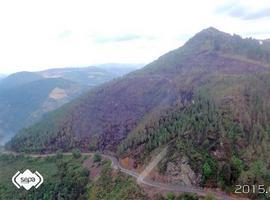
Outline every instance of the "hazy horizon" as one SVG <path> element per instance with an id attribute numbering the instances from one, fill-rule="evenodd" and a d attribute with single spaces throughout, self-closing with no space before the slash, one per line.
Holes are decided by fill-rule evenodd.
<path id="1" fill-rule="evenodd" d="M 0 71 L 0 76 L 7 76 L 15 73 L 22 72 L 38 72 L 46 70 L 55 69 L 68 69 L 85 68 L 92 67 L 105 68 L 109 68 L 109 65 L 122 65 L 124 66 L 117 66 L 120 68 L 125 68 L 126 66 L 123 65 L 128 65 L 131 67 L 134 67 L 134 69 L 138 69 L 147 64 L 143 63 L 102 63 L 100 64 L 85 65 L 79 66 L 60 66 L 42 67 L 38 69 L 34 70 L 23 70 L 23 69 L 18 71 L 14 71 L 9 73 L 5 73 L 1 72 L 1 68 Z"/>
<path id="2" fill-rule="evenodd" d="M 123 0 L 118 0 L 111 2 L 100 0 L 87 1 L 83 0 L 77 1 L 67 1 L 61 0 L 56 2 L 51 0 L 43 2 L 31 0 L 22 1 L 16 0 L 16 7 L 13 2 L 7 1 L 0 3 L 0 20 L 1 24 L 0 43 L 1 58 L 0 63 L 0 73 L 6 74 L 21 71 L 38 71 L 49 68 L 89 66 L 104 63 L 149 63 L 165 53 L 183 45 L 185 41 L 201 30 L 211 26 L 225 32 L 238 34 L 244 37 L 251 37 L 259 39 L 265 39 L 270 38 L 270 2 L 265 0 L 252 1 L 242 0 L 233 1 L 229 0 L 217 1 L 207 0 L 202 2 L 193 0 L 183 3 L 176 0 L 167 1 L 163 0 L 159 1 L 150 0 L 146 2 L 141 0 L 130 2 Z"/>

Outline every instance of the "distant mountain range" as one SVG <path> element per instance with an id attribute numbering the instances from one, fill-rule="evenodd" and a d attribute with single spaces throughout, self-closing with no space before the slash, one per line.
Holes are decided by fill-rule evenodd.
<path id="1" fill-rule="evenodd" d="M 86 151 L 95 149 L 110 151 L 117 154 L 121 158 L 132 161 L 132 167 L 142 166 L 158 148 L 170 144 L 167 156 L 158 167 L 159 176 L 169 176 L 171 182 L 178 172 L 187 171 L 188 173 L 179 175 L 178 182 L 190 180 L 192 184 L 211 187 L 231 188 L 238 183 L 252 183 L 269 184 L 269 170 L 270 162 L 268 158 L 270 147 L 270 48 L 269 42 L 249 38 L 244 39 L 237 35 L 231 35 L 220 31 L 214 28 L 209 28 L 200 32 L 185 43 L 185 45 L 164 55 L 141 69 L 95 88 L 74 101 L 45 116 L 42 121 L 21 131 L 7 144 L 7 148 L 17 151 L 28 152 L 51 152 L 61 149 L 68 151 L 76 147 Z"/>
<path id="2" fill-rule="evenodd" d="M 10 75 L 6 77 L 1 81 L 0 88 L 1 89 L 5 90 L 22 85 L 30 82 L 42 79 L 43 77 L 35 73 L 31 72 L 19 72 Z"/>
<path id="3" fill-rule="evenodd" d="M 95 66 L 79 68 L 59 68 L 51 69 L 39 72 L 36 73 L 36 74 L 46 78 L 62 78 L 76 82 L 85 85 L 91 86 L 95 86 L 124 75 L 139 68 L 143 66 L 142 64 L 117 64 L 114 63 L 110 64 L 106 64 Z"/>
<path id="4" fill-rule="evenodd" d="M 78 96 L 84 91 L 118 77 L 138 68 L 141 65 L 132 65 L 112 64 L 110 67 L 109 63 L 106 67 L 67 68 L 51 69 L 38 72 L 21 72 L 15 73 L 3 78 L 0 83 L 0 131 L 5 137 L 5 141 L 12 137 L 19 129 L 26 127 L 39 120 L 43 115 L 43 114 L 53 110 L 68 102 Z"/>
<path id="5" fill-rule="evenodd" d="M 2 74 L 0 74 L 0 81 L 6 77 L 6 75 Z"/>

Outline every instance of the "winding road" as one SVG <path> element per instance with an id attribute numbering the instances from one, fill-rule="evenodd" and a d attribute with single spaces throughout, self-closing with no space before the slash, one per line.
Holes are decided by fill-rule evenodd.
<path id="1" fill-rule="evenodd" d="M 201 188 L 199 187 L 187 186 L 171 184 L 163 183 L 155 181 L 145 178 L 145 174 L 143 175 L 136 172 L 132 170 L 127 169 L 122 166 L 116 157 L 110 155 L 102 154 L 101 155 L 103 158 L 111 161 L 111 165 L 114 170 L 118 170 L 122 172 L 135 178 L 136 179 L 138 184 L 143 184 L 152 187 L 160 189 L 166 191 L 178 192 L 183 193 L 195 193 L 199 196 L 205 196 L 209 194 L 213 194 L 217 199 L 224 200 L 246 200 L 247 198 L 234 197 L 230 196 L 223 192 L 214 190 L 212 189 Z M 54 156 L 57 154 L 53 153 L 51 154 L 27 154 L 27 156 L 32 157 L 38 158 L 39 157 L 45 157 Z M 10 152 L 0 152 L 0 154 L 8 154 L 19 155 L 18 153 Z M 92 156 L 95 154 L 93 153 L 82 153 L 82 155 L 87 156 Z M 72 153 L 63 153 L 63 155 L 72 155 Z M 152 167 L 148 168 L 152 170 Z"/>
<path id="2" fill-rule="evenodd" d="M 122 166 L 121 165 L 116 157 L 111 156 L 102 154 L 103 157 L 107 159 L 111 160 L 112 166 L 114 169 L 119 170 L 124 173 L 136 178 L 138 184 L 142 184 L 160 189 L 166 191 L 178 192 L 183 193 L 195 193 L 199 196 L 206 196 L 209 194 L 213 194 L 217 199 L 224 200 L 237 200 L 235 199 L 241 200 L 239 199 L 245 200 L 242 198 L 238 198 L 240 197 L 235 198 L 228 195 L 223 192 L 219 191 L 214 191 L 214 190 L 197 187 L 195 187 L 179 185 L 168 184 L 150 180 L 151 179 L 143 178 L 142 179 L 142 175 L 132 170 L 127 169 Z"/>

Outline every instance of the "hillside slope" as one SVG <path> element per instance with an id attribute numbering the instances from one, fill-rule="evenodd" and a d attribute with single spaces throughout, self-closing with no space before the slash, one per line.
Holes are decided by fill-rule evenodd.
<path id="1" fill-rule="evenodd" d="M 270 52 L 269 43 L 262 43 L 258 40 L 252 39 L 243 39 L 239 36 L 226 34 L 213 28 L 208 28 L 195 35 L 183 46 L 162 56 L 142 69 L 100 86 L 72 102 L 47 115 L 42 121 L 21 131 L 7 144 L 7 148 L 17 151 L 30 152 L 49 152 L 61 149 L 68 151 L 74 147 L 78 147 L 85 151 L 92 150 L 108 150 L 117 153 L 127 167 L 139 170 L 146 164 L 160 147 L 169 146 L 167 155 L 152 173 L 149 178 L 180 184 L 216 187 L 232 191 L 236 184 L 270 185 L 270 178 L 269 169 L 270 163 L 268 156 L 270 149 Z M 253 194 L 254 200 L 259 198 L 266 199 L 268 194 Z"/>
<path id="2" fill-rule="evenodd" d="M 66 103 L 72 99 L 80 94 L 84 89 L 83 87 L 73 82 L 67 80 L 61 79 L 41 79 L 14 87 L 0 90 L 0 132 L 6 136 L 5 140 L 12 137 L 20 128 L 26 127 L 33 123 L 38 121 L 43 114 L 50 111 L 55 109 Z"/>
<path id="3" fill-rule="evenodd" d="M 42 76 L 39 75 L 35 73 L 31 72 L 19 72 L 10 75 L 4 78 L 1 82 L 0 86 L 0 90 L 4 89 L 8 89 L 10 88 L 19 86 L 30 82 L 42 79 Z"/>
<path id="4" fill-rule="evenodd" d="M 44 114 L 57 108 L 78 96 L 84 91 L 91 88 L 116 78 L 136 69 L 140 65 L 122 64 L 107 64 L 99 67 L 71 68 L 60 68 L 50 69 L 39 72 L 19 72 L 5 77 L 0 83 L 0 107 L 1 111 L 0 116 L 0 133 L 4 138 L 4 142 L 11 138 L 19 129 L 26 127 L 38 121 Z M 3 142 L 1 139 L 0 144 Z M 124 71 L 123 67 L 126 67 Z"/>
<path id="5" fill-rule="evenodd" d="M 96 66 L 77 68 L 60 68 L 50 69 L 38 72 L 36 73 L 46 78 L 61 78 L 73 81 L 83 85 L 85 85 L 93 87 L 101 84 L 111 80 L 135 70 L 142 65 L 122 64 L 115 64 L 111 63 L 113 64 L 105 64 Z"/>
<path id="6" fill-rule="evenodd" d="M 270 52 L 265 45 L 261 45 L 259 41 L 252 39 L 243 39 L 239 36 L 232 36 L 212 28 L 204 30 L 193 37 L 183 46 L 162 56 L 142 69 L 106 84 L 99 87 L 85 95 L 76 101 L 53 113 L 42 122 L 24 130 L 14 138 L 10 144 L 12 148 L 19 151 L 23 150 L 40 151 L 55 150 L 60 148 L 68 149 L 78 145 L 85 150 L 93 139 L 98 141 L 98 148 L 115 150 L 116 145 L 120 143 L 146 116 L 152 113 L 156 113 L 173 105 L 188 102 L 192 100 L 196 88 L 210 82 L 216 76 L 225 76 L 223 77 L 254 75 L 258 73 L 262 73 L 269 72 L 269 66 Z"/>

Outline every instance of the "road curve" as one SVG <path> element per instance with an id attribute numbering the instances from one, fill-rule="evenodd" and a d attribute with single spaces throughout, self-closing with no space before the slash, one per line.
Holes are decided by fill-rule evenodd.
<path id="1" fill-rule="evenodd" d="M 164 190 L 185 193 L 195 193 L 200 196 L 206 196 L 206 195 L 211 193 L 212 194 L 217 198 L 221 200 L 231 200 L 235 199 L 231 197 L 222 192 L 218 192 L 213 190 L 196 187 L 178 185 L 168 184 L 162 183 L 144 178 L 145 179 L 141 179 L 138 183 L 145 184 L 145 185 L 153 187 Z M 129 175 L 137 179 L 137 181 L 140 176 L 140 174 L 134 171 L 124 168 L 119 162 L 117 158 L 109 155 L 106 155 L 102 154 L 103 157 L 112 161 L 112 167 L 119 170 L 124 173 Z M 239 199 L 241 198 L 236 198 Z"/>
<path id="2" fill-rule="evenodd" d="M 211 189 L 207 189 L 203 188 L 190 186 L 177 185 L 162 183 L 145 178 L 141 180 L 137 183 L 157 188 L 162 190 L 178 192 L 185 193 L 195 193 L 200 196 L 205 196 L 208 194 L 212 194 L 217 198 L 221 200 L 230 200 L 239 199 L 237 200 L 243 199 L 243 200 L 247 198 L 239 198 L 241 197 L 234 198 L 230 196 L 229 196 L 223 192 L 217 191 Z M 140 177 L 140 174 L 134 171 L 127 169 L 122 166 L 121 165 L 117 158 L 113 156 L 104 154 L 101 154 L 102 157 L 106 159 L 111 161 L 112 168 L 120 171 L 137 179 Z M 32 157 L 38 158 L 39 157 L 44 157 L 55 156 L 56 154 L 57 153 L 54 153 L 50 154 L 26 154 L 27 156 Z M 10 152 L 0 152 L 0 154 L 8 154 L 19 155 L 18 153 Z M 92 156 L 95 154 L 93 153 L 82 153 L 82 155 L 87 156 Z M 73 153 L 69 152 L 67 153 L 63 153 L 63 155 L 73 155 L 71 154 Z"/>

